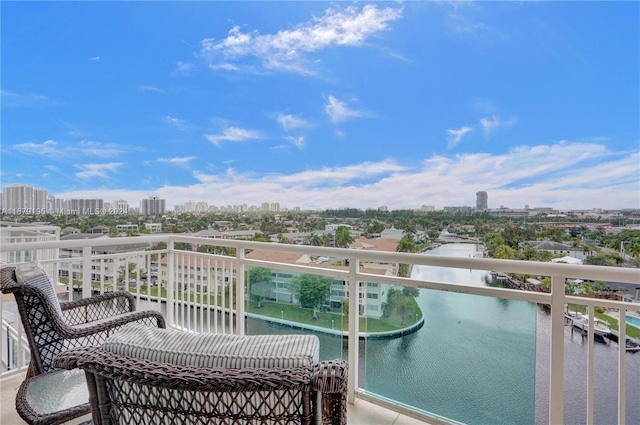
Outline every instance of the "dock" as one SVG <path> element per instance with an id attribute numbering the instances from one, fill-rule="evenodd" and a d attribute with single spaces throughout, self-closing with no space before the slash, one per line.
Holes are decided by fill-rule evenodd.
<path id="1" fill-rule="evenodd" d="M 626 336 L 625 348 L 627 352 L 640 352 L 640 341 L 634 338 Z M 603 337 L 608 339 L 620 345 L 619 342 L 619 335 L 618 331 L 609 328 L 609 332 L 605 335 Z M 577 317 L 576 312 L 572 312 L 566 311 L 564 315 L 568 321 L 568 325 L 572 326 L 572 333 L 575 326 L 573 320 Z M 582 328 L 578 327 L 584 336 L 586 333 Z"/>

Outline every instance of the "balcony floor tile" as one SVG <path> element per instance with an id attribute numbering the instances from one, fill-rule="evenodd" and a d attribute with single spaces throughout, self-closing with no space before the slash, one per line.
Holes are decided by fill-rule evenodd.
<path id="1" fill-rule="evenodd" d="M 349 425 L 423 425 L 426 423 L 399 414 L 386 409 L 363 400 L 357 399 L 355 404 L 349 405 L 347 415 Z M 0 412 L 0 424 L 5 425 L 20 425 L 25 423 L 20 417 L 15 410 L 15 396 L 20 385 L 24 378 L 24 373 L 20 373 L 0 380 L 1 405 Z M 75 425 L 87 420 L 90 416 L 85 416 L 66 423 L 69 425 Z"/>

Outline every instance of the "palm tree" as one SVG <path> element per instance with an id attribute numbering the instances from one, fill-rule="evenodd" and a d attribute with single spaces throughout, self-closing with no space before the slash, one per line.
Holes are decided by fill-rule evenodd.
<path id="1" fill-rule="evenodd" d="M 400 240 L 396 248 L 396 252 L 415 252 L 416 247 L 415 245 L 415 241 L 412 234 L 405 234 Z"/>
<path id="2" fill-rule="evenodd" d="M 349 228 L 345 226 L 339 226 L 336 231 L 335 240 L 335 246 L 338 247 L 347 248 L 350 244 L 354 242 L 354 239 L 351 235 Z"/>
<path id="3" fill-rule="evenodd" d="M 515 250 L 509 246 L 505 244 L 506 245 L 501 245 L 497 247 L 493 255 L 494 258 L 501 259 L 515 259 Z"/>
<path id="4" fill-rule="evenodd" d="M 636 267 L 640 267 L 640 243 L 635 243 L 628 247 L 627 252 L 632 258 L 634 263 Z"/>
<path id="5" fill-rule="evenodd" d="M 321 237 L 316 234 L 312 234 L 310 238 L 309 239 L 308 244 L 314 246 L 322 246 L 323 244 Z"/>

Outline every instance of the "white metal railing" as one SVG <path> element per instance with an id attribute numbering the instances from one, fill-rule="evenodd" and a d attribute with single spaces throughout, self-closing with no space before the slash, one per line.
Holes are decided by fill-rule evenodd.
<path id="1" fill-rule="evenodd" d="M 373 282 L 544 304 L 550 307 L 551 315 L 550 326 L 549 423 L 564 423 L 564 348 L 565 304 L 570 303 L 586 305 L 591 313 L 598 307 L 619 310 L 621 324 L 625 322 L 626 312 L 639 309 L 634 303 L 566 295 L 564 287 L 567 278 L 640 284 L 640 272 L 635 269 L 473 258 L 372 251 L 202 238 L 177 235 L 156 235 L 129 238 L 58 241 L 45 236 L 37 241 L 2 241 L 0 248 L 3 258 L 24 258 L 15 253 L 30 252 L 30 259 L 52 266 L 62 275 L 69 273 L 66 288 L 68 299 L 72 299 L 76 285 L 82 297 L 89 297 L 94 293 L 128 288 L 134 292 L 139 303 L 144 303 L 144 308 L 165 310 L 168 325 L 196 332 L 219 332 L 243 334 L 245 330 L 245 307 L 248 296 L 245 292 L 245 277 L 250 267 L 265 267 L 293 274 L 310 273 L 344 281 L 348 285 L 350 313 L 358 311 L 360 282 Z M 425 265 L 450 268 L 481 270 L 552 277 L 552 293 L 532 292 L 501 288 L 472 286 L 447 282 L 429 281 L 363 272 L 359 264 L 365 263 Z M 253 250 L 315 256 L 339 257 L 348 260 L 349 268 L 320 268 L 310 264 L 268 261 L 247 258 L 246 254 Z M 349 401 L 354 402 L 356 396 L 370 397 L 359 385 L 359 315 L 349 314 L 348 321 Z M 625 423 L 626 401 L 626 351 L 620 348 L 618 359 L 618 423 Z M 589 339 L 588 380 L 586 414 L 587 422 L 592 423 L 594 410 L 593 337 Z M 391 403 L 397 411 L 437 423 L 437 418 L 423 416 L 410 408 Z M 142 242 L 150 248 L 159 243 L 166 243 L 166 248 L 151 250 L 126 250 Z M 200 252 L 195 249 L 204 246 L 216 246 L 219 250 Z M 625 341 L 625 326 L 620 326 L 620 341 Z M 176 249 L 177 244 L 189 244 L 191 250 L 182 249 Z M 235 255 L 223 254 L 223 249 L 235 249 Z M 6 350 L 6 342 L 1 341 L 0 350 Z M 16 338 L 19 353 L 22 339 Z M 589 335 L 593 336 L 593 327 L 590 322 Z M 73 269 L 77 272 L 74 286 Z M 380 404 L 388 405 L 388 401 L 380 400 Z"/>

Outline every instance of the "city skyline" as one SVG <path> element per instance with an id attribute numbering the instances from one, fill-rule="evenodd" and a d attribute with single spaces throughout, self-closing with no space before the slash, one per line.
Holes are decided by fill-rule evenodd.
<path id="1" fill-rule="evenodd" d="M 24 215 L 52 213 L 57 214 L 88 215 L 139 213 L 143 215 L 158 215 L 174 212 L 181 213 L 188 212 L 236 212 L 240 213 L 251 212 L 318 211 L 333 209 L 329 208 L 308 209 L 297 206 L 291 207 L 281 206 L 279 202 L 263 202 L 259 205 L 246 204 L 209 205 L 208 201 L 188 201 L 183 204 L 174 204 L 172 209 L 166 207 L 167 200 L 156 197 L 143 198 L 131 205 L 125 200 L 107 200 L 100 198 L 59 198 L 44 189 L 21 184 L 0 187 L 0 211 L 6 215 Z M 461 212 L 488 212 L 494 215 L 514 214 L 520 216 L 543 214 L 559 215 L 577 213 L 582 215 L 587 214 L 596 215 L 618 213 L 625 211 L 640 211 L 640 209 L 604 209 L 600 208 L 582 209 L 575 208 L 559 209 L 526 205 L 522 208 L 502 205 L 488 209 L 488 192 L 479 190 L 476 194 L 475 207 L 471 205 L 453 205 L 437 208 L 432 205 L 423 205 L 418 208 L 409 208 L 409 210 L 428 212 L 438 211 Z M 370 209 L 388 211 L 388 206 L 383 205 Z M 355 207 L 344 207 L 344 209 L 352 209 Z"/>
<path id="2" fill-rule="evenodd" d="M 418 209 L 422 206 L 476 205 L 476 192 L 489 192 L 489 208 L 549 207 L 560 210 L 640 208 L 640 5 L 636 2 L 343 2 L 2 2 L 2 186 L 21 184 L 44 188 L 59 198 L 126 200 L 131 206 L 152 197 L 167 199 L 167 210 L 193 200 L 220 206 L 277 202 L 289 209 L 373 208 Z"/>

